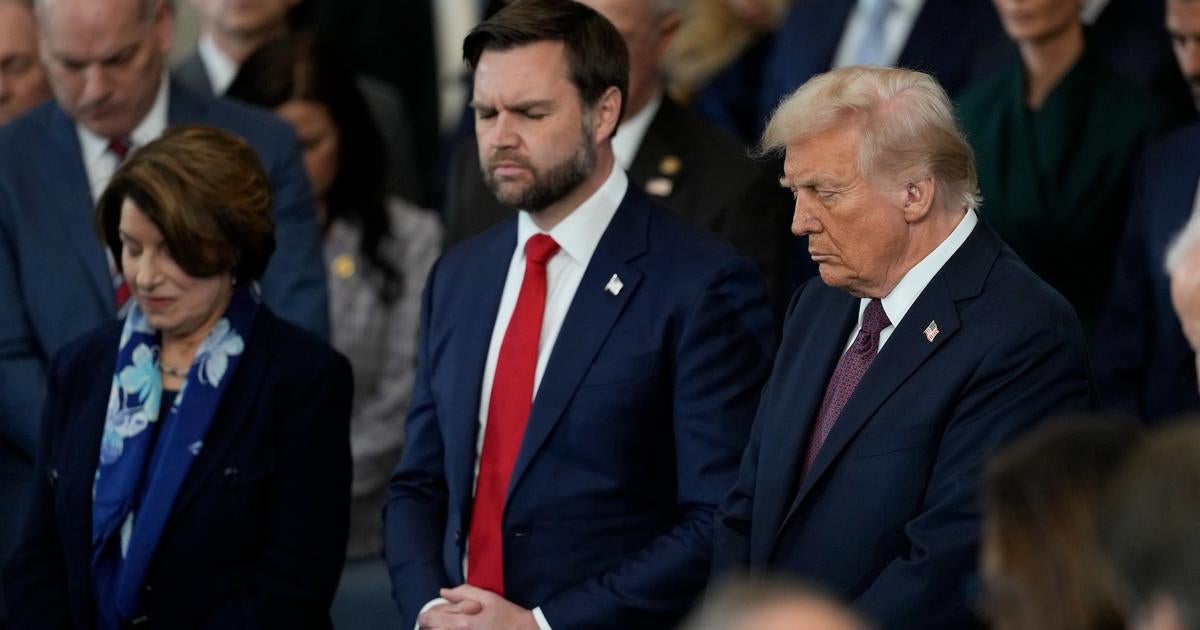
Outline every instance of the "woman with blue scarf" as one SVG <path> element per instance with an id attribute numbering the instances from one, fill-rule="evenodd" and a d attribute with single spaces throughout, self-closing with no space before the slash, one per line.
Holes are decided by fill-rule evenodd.
<path id="1" fill-rule="evenodd" d="M 126 318 L 87 334 L 57 354 L 50 371 L 35 497 L 22 541 L 8 568 L 6 587 L 12 628 L 330 628 L 328 611 L 345 555 L 351 471 L 348 435 L 352 382 L 349 364 L 325 343 L 278 318 L 259 301 L 254 281 L 261 275 L 274 248 L 269 185 L 253 150 L 238 138 L 211 127 L 174 128 L 130 156 L 115 174 L 97 205 L 97 227 L 125 281 L 133 305 Z"/>

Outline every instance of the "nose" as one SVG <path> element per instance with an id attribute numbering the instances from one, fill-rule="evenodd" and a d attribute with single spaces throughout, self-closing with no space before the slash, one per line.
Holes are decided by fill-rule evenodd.
<path id="1" fill-rule="evenodd" d="M 111 82 L 104 68 L 98 64 L 94 64 L 83 70 L 83 89 L 80 96 L 80 104 L 85 106 L 96 105 L 108 99 L 111 91 Z"/>
<path id="2" fill-rule="evenodd" d="M 493 149 L 510 148 L 514 148 L 520 145 L 520 137 L 516 130 L 516 123 L 515 116 L 508 112 L 501 112 L 496 115 L 493 123 L 490 135 L 490 141 Z"/>
<path id="3" fill-rule="evenodd" d="M 796 236 L 805 236 L 820 231 L 820 223 L 809 209 L 809 205 L 810 201 L 806 200 L 803 195 L 799 195 L 795 201 L 793 218 L 791 226 L 792 233 Z"/>
<path id="4" fill-rule="evenodd" d="M 159 267 L 157 258 L 153 253 L 145 252 L 139 259 L 133 275 L 134 284 L 138 290 L 143 291 L 152 289 L 161 281 L 161 275 L 158 268 Z"/>

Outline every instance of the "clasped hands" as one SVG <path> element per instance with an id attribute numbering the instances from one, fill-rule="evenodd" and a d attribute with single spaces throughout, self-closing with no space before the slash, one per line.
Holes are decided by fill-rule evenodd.
<path id="1" fill-rule="evenodd" d="M 465 584 L 451 589 L 441 589 L 439 595 L 449 602 L 430 607 L 418 617 L 418 628 L 425 630 L 540 630 L 531 610 L 523 608 L 490 591 Z"/>

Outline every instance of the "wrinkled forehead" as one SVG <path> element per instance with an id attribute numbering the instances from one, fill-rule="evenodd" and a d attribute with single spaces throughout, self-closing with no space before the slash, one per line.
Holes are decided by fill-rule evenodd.
<path id="1" fill-rule="evenodd" d="M 571 79 L 564 43 L 555 41 L 542 41 L 503 50 L 493 49 L 485 50 L 480 56 L 475 72 L 474 85 L 474 99 L 476 103 L 498 104 L 520 100 L 550 100 L 578 94 Z"/>
<path id="2" fill-rule="evenodd" d="M 848 123 L 830 125 L 824 129 L 809 133 L 787 144 L 784 150 L 784 177 L 787 184 L 799 184 L 819 174 L 826 177 L 850 177 L 858 172 L 858 158 L 862 135 L 862 126 Z"/>

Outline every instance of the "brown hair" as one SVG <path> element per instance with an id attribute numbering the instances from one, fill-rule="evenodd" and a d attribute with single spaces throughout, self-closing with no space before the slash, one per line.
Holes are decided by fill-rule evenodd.
<path id="1" fill-rule="evenodd" d="M 985 540 L 984 560 L 991 554 L 997 567 L 996 575 L 987 575 L 987 608 L 994 630 L 1123 630 L 1125 623 L 1114 581 L 1100 551 L 1098 532 L 1102 499 L 1121 462 L 1139 440 L 1136 424 L 1106 416 L 1068 417 L 1042 427 L 1000 452 L 988 464 L 984 478 Z"/>
<path id="2" fill-rule="evenodd" d="M 563 42 L 571 80 L 586 107 L 592 107 L 610 87 L 616 87 L 622 96 L 618 120 L 624 116 L 629 73 L 629 59 L 627 47 L 621 35 L 609 21 L 591 8 L 572 0 L 516 0 L 476 27 L 464 38 L 463 49 L 464 59 L 471 69 L 475 69 L 483 51 L 503 51 L 543 41 Z"/>
<path id="3" fill-rule="evenodd" d="M 203 278 L 230 271 L 238 280 L 251 280 L 261 276 L 275 247 L 274 226 L 271 214 L 271 195 L 267 177 L 254 150 L 237 136 L 212 126 L 180 126 L 168 130 L 158 139 L 136 150 L 116 172 L 96 205 L 96 229 L 120 268 L 122 247 L 118 231 L 122 205 L 127 198 L 159 228 L 175 262 L 190 275 Z"/>

